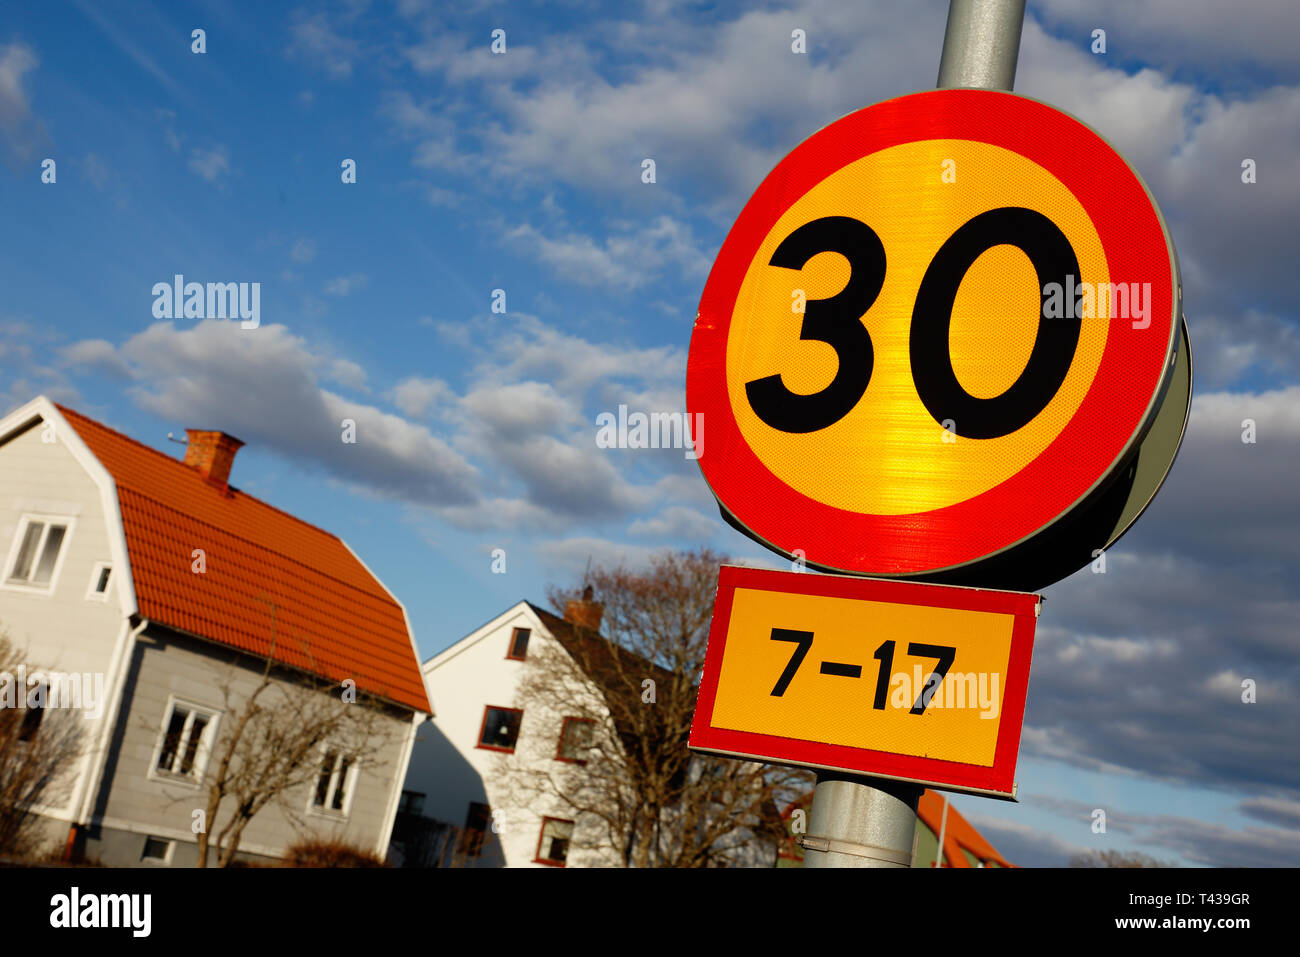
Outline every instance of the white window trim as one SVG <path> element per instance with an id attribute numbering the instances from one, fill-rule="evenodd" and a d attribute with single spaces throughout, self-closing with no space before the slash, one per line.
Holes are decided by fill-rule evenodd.
<path id="1" fill-rule="evenodd" d="M 343 807 L 340 811 L 329 806 L 339 785 L 339 764 L 346 753 L 340 749 L 323 746 L 320 751 L 320 761 L 317 765 L 317 776 L 312 779 L 308 789 L 306 810 L 309 815 L 334 820 L 341 820 L 349 818 L 355 794 L 358 771 L 358 764 L 355 758 L 351 760 L 345 777 L 342 783 L 345 789 Z M 319 777 L 319 770 L 331 750 L 337 751 L 335 766 L 331 773 L 330 785 L 327 793 L 324 807 L 315 805 L 315 798 Z"/>
<path id="2" fill-rule="evenodd" d="M 213 743 L 216 739 L 221 712 L 211 707 L 195 703 L 172 695 L 168 700 L 148 767 L 147 776 L 150 780 L 197 790 L 201 789 Z M 188 709 L 192 716 L 187 719 L 186 726 L 190 726 L 195 712 L 208 716 L 208 722 L 202 733 L 196 753 L 192 772 L 188 774 L 159 770 L 157 765 L 165 744 L 167 731 L 176 706 Z"/>
<path id="3" fill-rule="evenodd" d="M 146 836 L 146 846 L 149 839 L 167 842 L 168 848 L 163 859 L 146 858 L 142 849 L 140 863 L 149 866 L 169 866 L 171 865 L 177 843 L 175 839 L 170 838 L 151 833 Z"/>
<path id="4" fill-rule="evenodd" d="M 3 566 L 0 570 L 0 588 L 25 594 L 47 596 L 52 595 L 59 581 L 61 572 L 69 550 L 69 546 L 75 530 L 76 520 L 74 516 L 39 512 L 24 512 L 20 517 Z M 30 521 L 46 523 L 47 529 L 41 533 L 41 545 L 48 534 L 48 524 L 65 524 L 67 529 L 48 584 L 40 585 L 10 581 L 10 576 L 26 529 Z M 37 554 L 34 559 L 38 562 L 42 549 L 38 544 Z"/>
<path id="5" fill-rule="evenodd" d="M 85 598 L 92 601 L 106 602 L 116 587 L 116 572 L 111 561 L 99 561 L 94 565 L 88 586 Z M 104 569 L 108 569 L 110 574 L 107 587 L 104 592 L 96 592 L 95 588 L 101 573 Z"/>

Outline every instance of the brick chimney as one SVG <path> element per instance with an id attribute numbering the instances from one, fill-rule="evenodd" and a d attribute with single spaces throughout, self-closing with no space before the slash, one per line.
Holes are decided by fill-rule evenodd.
<path id="1" fill-rule="evenodd" d="M 593 589 L 589 584 L 584 590 L 582 599 L 570 599 L 566 602 L 564 620 L 578 627 L 598 631 L 601 624 L 603 613 L 603 605 L 599 602 L 593 600 Z"/>
<path id="2" fill-rule="evenodd" d="M 186 429 L 188 440 L 184 463 L 196 469 L 206 480 L 224 491 L 228 486 L 228 481 L 235 455 L 245 443 L 224 432 L 211 430 Z"/>

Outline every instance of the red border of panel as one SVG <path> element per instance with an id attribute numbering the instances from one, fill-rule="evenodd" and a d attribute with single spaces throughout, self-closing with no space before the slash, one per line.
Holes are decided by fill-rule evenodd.
<path id="1" fill-rule="evenodd" d="M 1124 159 L 1095 132 L 1069 115 L 1037 101 L 1006 92 L 983 90 L 936 90 L 904 96 L 856 111 L 814 134 L 777 165 L 746 204 L 724 242 L 706 283 L 690 345 L 686 388 L 688 414 L 703 413 L 709 425 L 708 453 L 699 457 L 700 468 L 718 500 L 761 541 L 788 555 L 803 548 L 810 563 L 852 572 L 906 575 L 965 565 L 1009 547 L 1048 526 L 1074 506 L 1113 469 L 1152 416 L 1176 343 L 1174 271 L 1170 242 L 1149 193 Z M 756 250 L 780 216 L 811 188 L 848 163 L 893 145 L 939 138 L 967 139 L 1000 146 L 1037 162 L 1071 190 L 1090 216 L 1102 242 L 1112 280 L 1152 282 L 1151 326 L 1135 331 L 1128 320 L 1113 321 L 1098 371 L 1074 417 L 1035 460 L 996 487 L 945 508 L 903 515 L 864 514 L 827 505 L 790 487 L 765 466 L 745 440 L 736 421 L 726 383 L 727 340 L 737 295 Z"/>
<path id="2" fill-rule="evenodd" d="M 689 739 L 691 749 L 776 763 L 839 770 L 916 782 L 936 787 L 1009 798 L 1014 797 L 1014 776 L 1024 715 L 1039 597 L 1034 594 L 875 579 L 722 566 L 701 684 Z M 1004 696 L 993 767 L 987 767 L 713 727 L 712 720 L 734 594 L 741 587 L 785 593 L 877 601 L 1015 615 Z"/>

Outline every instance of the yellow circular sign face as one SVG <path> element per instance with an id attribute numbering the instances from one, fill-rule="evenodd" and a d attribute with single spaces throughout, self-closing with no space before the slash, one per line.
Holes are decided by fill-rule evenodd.
<path id="1" fill-rule="evenodd" d="M 1058 109 L 1007 92 L 961 89 L 919 93 L 867 107 L 814 133 L 773 169 L 742 210 L 717 256 L 699 305 L 687 368 L 687 407 L 696 431 L 700 468 L 728 520 L 764 545 L 821 570 L 975 583 L 1036 582 L 1035 568 L 1062 568 L 1113 540 L 1092 541 L 1125 494 L 1138 453 L 1164 404 L 1179 354 L 1181 303 L 1176 254 L 1158 209 L 1133 169 L 1095 132 Z"/>
<path id="2" fill-rule="evenodd" d="M 1111 281 L 1103 244 L 1086 210 L 1066 185 L 1033 160 L 992 144 L 970 140 L 936 139 L 897 145 L 855 160 L 821 181 L 780 215 L 755 253 L 740 285 L 726 343 L 726 384 L 738 426 L 747 443 L 778 479 L 814 500 L 849 511 L 888 515 L 916 513 L 956 504 L 995 487 L 1036 459 L 1070 422 L 1097 374 L 1108 335 L 1107 316 L 1082 322 L 1076 351 L 1059 390 L 1036 417 L 1009 434 L 977 441 L 958 439 L 961 423 L 939 424 L 923 404 L 914 381 L 909 351 L 913 307 L 928 267 L 954 232 L 980 214 L 1003 207 L 1025 207 L 1045 214 L 1068 239 L 1083 275 L 1096 285 Z M 811 395 L 827 388 L 841 367 L 836 350 L 825 342 L 801 338 L 801 315 L 809 301 L 832 299 L 850 282 L 850 262 L 838 252 L 818 252 L 799 271 L 771 267 L 777 248 L 801 226 L 834 215 L 868 220 L 879 237 L 887 264 L 880 291 L 861 318 L 875 353 L 868 386 L 849 413 L 823 429 L 803 433 L 780 430 L 761 420 L 747 397 L 747 384 L 777 374 L 791 392 Z M 1004 394 L 1026 369 L 1041 318 L 1024 304 L 1038 302 L 1041 292 L 1033 262 L 1016 246 L 996 245 L 979 255 L 961 280 L 954 303 L 948 344 L 953 372 L 961 386 L 976 399 Z M 826 461 L 827 447 L 871 451 Z M 868 207 L 854 197 L 870 197 Z"/>

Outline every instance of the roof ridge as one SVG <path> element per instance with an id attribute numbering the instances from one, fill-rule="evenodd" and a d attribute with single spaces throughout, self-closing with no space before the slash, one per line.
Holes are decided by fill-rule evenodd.
<path id="1" fill-rule="evenodd" d="M 529 601 L 524 600 L 548 627 L 552 627 L 546 619 L 551 619 L 560 626 L 571 637 L 576 640 L 595 640 L 605 643 L 613 656 L 629 658 L 637 665 L 651 668 L 661 676 L 671 675 L 672 671 L 656 663 L 639 652 L 628 648 L 611 636 L 604 634 L 600 630 L 578 625 Z"/>
<path id="2" fill-rule="evenodd" d="M 56 403 L 52 403 L 64 416 L 71 415 L 107 432 L 172 465 L 185 469 L 187 473 L 198 474 L 181 460 L 175 458 L 132 437 L 69 407 Z M 235 486 L 228 486 L 229 491 L 241 497 L 286 517 L 301 525 L 341 542 L 341 538 L 333 533 L 280 508 Z M 113 482 L 118 485 L 123 484 L 117 476 L 113 475 Z M 134 486 L 126 485 L 134 491 L 138 491 Z M 144 495 L 152 501 L 158 501 L 150 496 Z"/>

